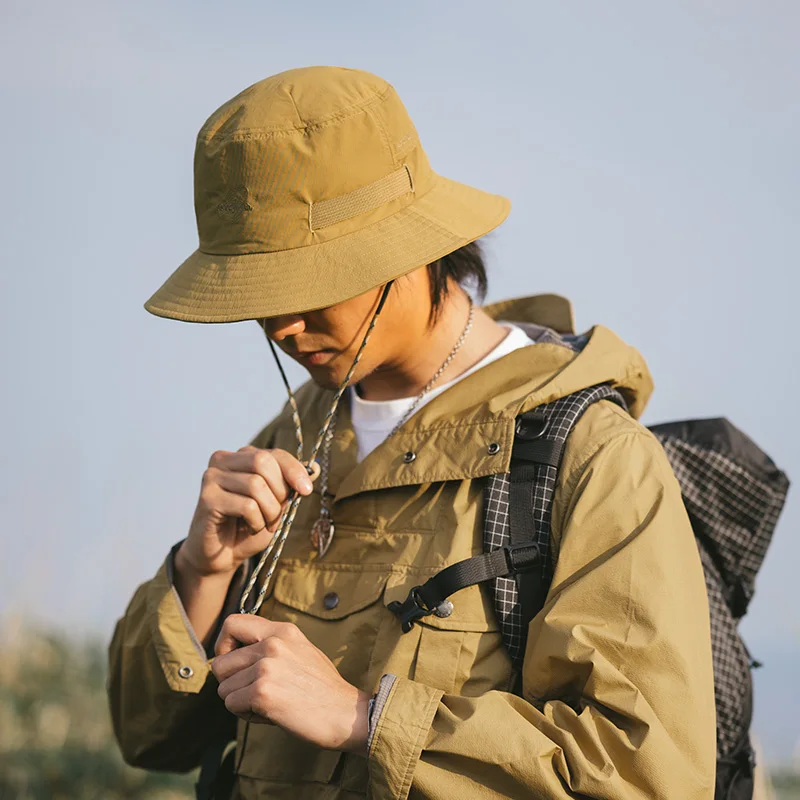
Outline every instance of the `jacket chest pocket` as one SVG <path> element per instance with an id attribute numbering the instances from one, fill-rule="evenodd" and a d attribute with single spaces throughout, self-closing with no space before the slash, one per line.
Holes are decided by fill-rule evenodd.
<path id="1" fill-rule="evenodd" d="M 453 610 L 447 617 L 426 616 L 417 622 L 407 634 L 402 633 L 399 621 L 393 618 L 387 632 L 394 640 L 394 646 L 388 641 L 384 645 L 392 654 L 384 671 L 401 675 L 448 693 L 476 696 L 493 689 L 507 689 L 512 679 L 512 668 L 490 600 L 480 586 L 473 585 L 451 595 Z M 386 603 L 405 600 L 412 587 L 424 583 L 427 577 L 395 574 L 388 580 L 384 598 Z"/>
<path id="2" fill-rule="evenodd" d="M 290 561 L 281 562 L 280 571 L 276 574 L 273 593 L 262 608 L 261 615 L 273 620 L 294 623 L 311 642 L 329 657 L 345 680 L 363 690 L 371 692 L 375 689 L 366 683 L 377 631 L 387 611 L 381 600 L 389 573 L 384 570 L 369 570 L 357 565 L 316 564 Z M 287 783 L 345 783 L 353 770 L 345 764 L 350 757 L 337 751 L 324 750 L 300 740 L 276 726 L 251 724 L 239 774 L 246 780 Z M 240 726 L 240 747 L 244 729 Z"/>

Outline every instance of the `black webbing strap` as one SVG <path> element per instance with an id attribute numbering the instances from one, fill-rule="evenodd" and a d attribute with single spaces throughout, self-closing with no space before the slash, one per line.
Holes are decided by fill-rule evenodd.
<path id="1" fill-rule="evenodd" d="M 499 577 L 513 576 L 528 570 L 540 563 L 540 553 L 537 543 L 528 541 L 519 545 L 511 544 L 495 551 L 458 562 L 446 568 L 429 579 L 424 585 L 413 587 L 405 601 L 393 601 L 387 608 L 399 618 L 404 633 L 408 632 L 416 621 L 430 614 L 448 617 L 453 607 L 443 606 L 448 597 L 463 588 Z"/>
<path id="2" fill-rule="evenodd" d="M 533 539 L 536 535 L 536 527 L 534 515 L 534 501 L 533 492 L 538 473 L 538 468 L 534 464 L 524 463 L 518 466 L 513 465 L 510 475 L 509 492 L 509 532 L 512 545 Z M 542 596 L 544 588 L 543 569 L 538 569 L 516 580 L 523 619 L 530 620 L 535 616 L 536 612 L 543 604 L 544 599 Z"/>
<path id="3" fill-rule="evenodd" d="M 536 439 L 531 441 L 520 438 L 518 434 L 513 447 L 513 459 L 558 468 L 560 464 L 565 442 L 560 440 Z"/>
<path id="4" fill-rule="evenodd" d="M 535 540 L 538 535 L 535 514 L 535 488 L 542 479 L 542 471 L 548 467 L 559 468 L 566 438 L 545 438 L 549 431 L 549 420 L 538 408 L 518 418 L 512 455 L 509 488 L 509 535 L 512 545 Z M 523 620 L 530 621 L 543 606 L 546 598 L 547 589 L 543 568 L 523 576 L 518 576 L 516 582 Z"/>

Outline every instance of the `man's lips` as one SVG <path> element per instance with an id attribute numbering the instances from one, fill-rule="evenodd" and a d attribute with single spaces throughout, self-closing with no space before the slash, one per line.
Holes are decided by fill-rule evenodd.
<path id="1" fill-rule="evenodd" d="M 318 366 L 326 363 L 338 353 L 334 350 L 328 349 L 324 350 L 299 352 L 292 354 L 298 361 L 307 366 Z"/>

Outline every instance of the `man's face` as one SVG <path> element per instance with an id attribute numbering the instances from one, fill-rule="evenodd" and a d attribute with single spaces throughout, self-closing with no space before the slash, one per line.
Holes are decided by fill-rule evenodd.
<path id="1" fill-rule="evenodd" d="M 383 293 L 382 285 L 352 299 L 326 308 L 301 314 L 274 317 L 263 320 L 265 332 L 280 349 L 304 367 L 318 385 L 333 389 L 338 388 L 352 365 Z M 371 373 L 393 367 L 414 357 L 414 350 L 427 333 L 430 304 L 427 269 L 423 267 L 397 281 L 392 287 L 351 382 L 355 384 Z"/>
<path id="2" fill-rule="evenodd" d="M 339 304 L 311 312 L 269 318 L 263 321 L 265 332 L 280 349 L 304 367 L 315 382 L 324 387 L 334 389 L 339 387 L 351 366 L 379 302 L 382 291 L 382 287 Z M 376 368 L 382 360 L 382 342 L 386 339 L 379 330 L 388 326 L 388 304 L 384 308 L 354 377 L 353 383 Z"/>
<path id="3" fill-rule="evenodd" d="M 286 354 L 305 367 L 314 382 L 329 389 L 338 389 L 351 367 L 383 293 L 384 287 L 380 286 L 342 303 L 315 311 L 263 319 L 265 333 Z M 355 385 L 368 376 L 377 378 L 381 375 L 419 360 L 430 332 L 431 286 L 427 267 L 423 266 L 394 281 L 351 382 Z"/>

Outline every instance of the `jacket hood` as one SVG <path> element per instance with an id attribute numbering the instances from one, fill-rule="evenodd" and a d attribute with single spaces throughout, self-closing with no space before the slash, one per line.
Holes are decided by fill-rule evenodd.
<path id="1" fill-rule="evenodd" d="M 627 344 L 606 327 L 599 325 L 576 337 L 571 305 L 566 298 L 551 294 L 509 300 L 487 306 L 483 310 L 495 320 L 515 323 L 528 330 L 532 338 L 536 339 L 541 326 L 549 327 L 563 338 L 563 343 L 574 349 L 572 355 L 558 372 L 553 374 L 546 400 L 536 400 L 536 405 L 554 400 L 587 387 L 602 383 L 610 383 L 622 393 L 626 400 L 629 412 L 636 420 L 641 416 L 654 388 L 652 377 L 644 359 L 637 349 Z M 533 362 L 528 382 L 523 371 L 520 387 L 531 396 L 535 396 L 541 374 Z M 523 350 L 529 357 L 535 354 Z M 522 410 L 528 410 L 527 404 Z"/>

